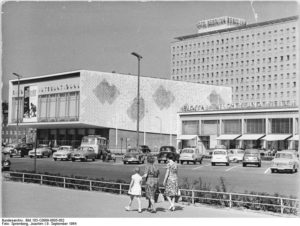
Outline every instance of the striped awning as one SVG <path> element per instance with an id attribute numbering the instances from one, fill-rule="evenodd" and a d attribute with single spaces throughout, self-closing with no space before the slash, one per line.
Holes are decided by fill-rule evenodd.
<path id="1" fill-rule="evenodd" d="M 262 138 L 262 140 L 270 141 L 285 140 L 293 135 L 291 134 L 269 134 Z"/>
<path id="2" fill-rule="evenodd" d="M 288 139 L 291 141 L 299 141 L 299 134 L 298 134 L 296 135 L 295 135 Z"/>
<path id="3" fill-rule="evenodd" d="M 223 134 L 221 135 L 215 139 L 222 140 L 234 140 L 240 136 L 242 135 L 239 134 Z"/>
<path id="4" fill-rule="evenodd" d="M 266 135 L 264 134 L 243 134 L 242 136 L 237 139 L 238 140 L 257 140 L 263 137 L 264 136 Z"/>

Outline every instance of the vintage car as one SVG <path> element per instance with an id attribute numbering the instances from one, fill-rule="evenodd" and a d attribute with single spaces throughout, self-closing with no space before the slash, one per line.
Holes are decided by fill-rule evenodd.
<path id="1" fill-rule="evenodd" d="M 240 149 L 229 149 L 228 151 L 229 161 L 232 162 L 241 162 L 243 159 L 244 154 L 244 150 Z"/>
<path id="2" fill-rule="evenodd" d="M 36 149 L 37 150 L 33 149 L 30 152 L 29 150 L 28 156 L 31 158 L 33 158 L 35 155 L 36 152 L 36 157 L 39 158 L 43 158 L 45 156 L 49 158 L 51 156 L 52 152 L 51 148 L 47 145 L 44 145 L 43 144 L 39 145 Z"/>
<path id="3" fill-rule="evenodd" d="M 145 155 L 140 149 L 138 150 L 135 148 L 132 148 L 128 149 L 126 153 L 123 157 L 123 162 L 124 164 L 131 163 L 136 163 L 143 164 L 145 161 Z"/>
<path id="4" fill-rule="evenodd" d="M 62 160 L 71 160 L 71 155 L 74 150 L 72 146 L 61 146 L 59 147 L 58 147 L 57 151 L 53 153 L 53 157 L 54 161 L 59 160 L 57 159 Z"/>
<path id="5" fill-rule="evenodd" d="M 95 152 L 93 147 L 86 146 L 82 146 L 84 147 L 80 147 L 77 151 L 74 151 L 71 155 L 72 162 L 73 161 L 79 160 L 82 161 L 87 161 L 88 159 L 92 159 L 90 160 L 95 161 L 97 154 Z"/>
<path id="6" fill-rule="evenodd" d="M 29 144 L 25 143 L 22 143 L 18 144 L 15 148 L 11 150 L 10 155 L 11 159 L 13 157 L 25 157 L 23 156 L 28 155 L 29 151 L 33 149 L 33 144 L 27 143 Z"/>
<path id="7" fill-rule="evenodd" d="M 106 150 L 106 151 L 103 156 L 102 160 L 107 162 L 111 160 L 115 162 L 116 162 L 116 158 L 115 154 L 111 153 L 111 151 L 110 150 Z"/>
<path id="8" fill-rule="evenodd" d="M 151 152 L 150 148 L 146 145 L 141 145 L 140 144 L 139 149 L 143 154 L 149 154 Z"/>
<path id="9" fill-rule="evenodd" d="M 9 154 L 10 155 L 12 151 L 16 148 L 18 148 L 19 144 L 15 143 L 10 143 L 12 144 L 8 144 L 2 149 L 2 153 L 5 154 Z"/>
<path id="10" fill-rule="evenodd" d="M 175 160 L 175 161 L 179 162 L 179 159 L 180 155 L 176 152 L 176 148 L 173 146 L 164 146 L 160 147 L 160 148 L 159 152 L 157 156 L 158 163 L 162 162 L 166 163 L 167 159 L 167 155 L 173 155 L 173 156 Z"/>
<path id="11" fill-rule="evenodd" d="M 185 148 L 183 149 L 182 150 L 179 159 L 179 160 L 182 165 L 185 161 L 188 165 L 190 161 L 191 162 L 195 164 L 198 162 L 201 164 L 204 156 L 203 157 L 203 153 L 197 148 Z"/>
<path id="12" fill-rule="evenodd" d="M 279 171 L 289 171 L 293 173 L 297 172 L 299 168 L 299 155 L 298 157 L 296 151 L 286 150 L 284 150 L 276 153 L 274 158 L 272 161 L 271 166 L 270 168 L 272 173 Z"/>
<path id="13" fill-rule="evenodd" d="M 257 149 L 246 149 L 244 154 L 243 161 L 242 160 L 243 167 L 245 167 L 249 164 L 253 164 L 259 166 L 257 167 L 261 167 L 261 158 L 260 151 Z"/>
<path id="14" fill-rule="evenodd" d="M 10 155 L 2 153 L 2 171 L 6 170 L 10 170 L 11 162 L 9 159 L 8 155 L 9 156 Z"/>
<path id="15" fill-rule="evenodd" d="M 229 157 L 228 153 L 226 149 L 214 149 L 212 153 L 211 164 L 213 166 L 215 166 L 217 164 L 226 164 L 224 165 L 229 166 Z"/>

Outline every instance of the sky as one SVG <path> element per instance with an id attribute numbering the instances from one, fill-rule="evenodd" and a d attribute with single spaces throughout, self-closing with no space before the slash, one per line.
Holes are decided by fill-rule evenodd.
<path id="1" fill-rule="evenodd" d="M 144 2 L 139 1 L 133 2 L 118 2 L 86 1 L 80 2 L 60 1 L 56 2 L 46 1 L 27 2 L 23 1 L 7 1 L 1 5 L 2 16 L 1 20 L 2 36 L 2 101 L 8 100 L 8 81 L 17 78 L 12 75 L 13 71 L 25 77 L 30 77 L 76 70 L 80 69 L 98 71 L 137 74 L 137 58 L 131 55 L 131 52 L 136 52 L 143 56 L 141 63 L 141 75 L 170 79 L 170 43 L 175 41 L 175 37 L 197 33 L 196 24 L 201 20 L 224 16 L 231 16 L 246 19 L 248 24 L 255 23 L 254 9 L 258 16 L 258 22 L 292 16 L 299 14 L 297 1 L 253 1 L 252 10 L 250 1 L 181 1 L 172 2 L 166 1 Z"/>

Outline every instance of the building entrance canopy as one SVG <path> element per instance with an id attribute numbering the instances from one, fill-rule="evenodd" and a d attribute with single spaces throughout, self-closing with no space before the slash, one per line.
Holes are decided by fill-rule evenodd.
<path id="1" fill-rule="evenodd" d="M 176 139 L 179 140 L 191 140 L 197 138 L 197 135 L 181 135 Z"/>
<path id="2" fill-rule="evenodd" d="M 299 141 L 299 134 L 295 135 L 288 140 L 292 141 Z"/>
<path id="3" fill-rule="evenodd" d="M 243 135 L 236 140 L 257 140 L 263 137 L 264 136 L 266 135 L 264 134 L 245 134 Z"/>
<path id="4" fill-rule="evenodd" d="M 242 135 L 239 134 L 223 134 L 221 135 L 215 139 L 222 140 L 234 140 L 238 137 Z"/>
<path id="5" fill-rule="evenodd" d="M 271 134 L 267 135 L 263 138 L 261 139 L 268 141 L 272 141 L 285 140 L 291 136 L 293 135 L 291 134 Z"/>

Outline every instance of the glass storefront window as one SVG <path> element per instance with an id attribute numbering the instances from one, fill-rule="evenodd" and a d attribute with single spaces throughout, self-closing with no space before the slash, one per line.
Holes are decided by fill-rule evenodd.
<path id="1" fill-rule="evenodd" d="M 199 122 L 198 120 L 196 121 L 182 121 L 182 134 L 185 135 L 197 135 L 199 130 Z"/>
<path id="2" fill-rule="evenodd" d="M 201 123 L 201 135 L 212 135 L 219 134 L 219 121 L 217 120 L 203 120 Z"/>
<path id="3" fill-rule="evenodd" d="M 245 133 L 250 134 L 264 134 L 266 132 L 265 129 L 265 119 L 246 119 L 245 121 L 246 129 Z"/>
<path id="4" fill-rule="evenodd" d="M 223 120 L 222 123 L 223 127 L 222 125 L 222 134 L 241 134 L 241 120 Z"/>
<path id="5" fill-rule="evenodd" d="M 292 118 L 277 118 L 275 119 L 270 119 L 270 125 L 271 123 L 270 129 L 271 127 L 271 133 L 278 134 L 282 134 L 280 133 L 287 134 L 292 134 L 293 130 L 293 122 Z"/>

